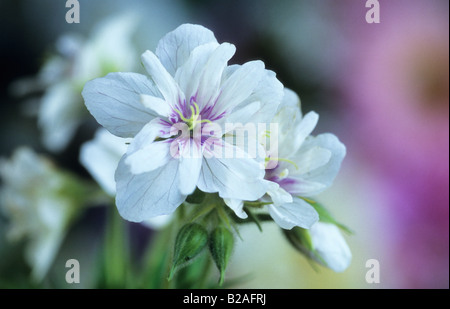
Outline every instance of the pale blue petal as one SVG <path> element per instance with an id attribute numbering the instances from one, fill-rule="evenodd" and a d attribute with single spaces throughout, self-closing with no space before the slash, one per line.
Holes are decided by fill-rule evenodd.
<path id="1" fill-rule="evenodd" d="M 265 72 L 263 61 L 252 61 L 246 63 L 235 70 L 228 79 L 223 82 L 220 90 L 221 92 L 216 103 L 216 113 L 219 114 L 223 112 L 229 112 L 249 97 L 257 86 L 263 77 Z"/>
<path id="2" fill-rule="evenodd" d="M 112 133 L 120 137 L 134 137 L 143 127 L 157 115 L 144 107 L 140 102 L 140 95 L 145 94 L 157 96 L 158 92 L 154 84 L 144 75 L 133 73 L 111 73 L 104 77 L 95 79 L 86 83 L 82 93 L 86 106 L 90 112 L 98 122 Z"/>
<path id="3" fill-rule="evenodd" d="M 116 204 L 121 215 L 124 219 L 134 222 L 141 222 L 150 218 L 162 215 L 167 215 L 173 213 L 178 206 L 185 200 L 186 196 L 180 193 L 178 188 L 179 166 L 178 160 L 171 160 L 165 165 L 151 172 L 133 175 L 122 157 L 115 175 L 117 186 Z"/>
<path id="4" fill-rule="evenodd" d="M 170 142 L 166 141 L 159 141 L 151 143 L 144 147 L 134 152 L 127 155 L 125 162 L 130 168 L 131 173 L 135 174 L 139 174 L 149 172 L 155 170 L 160 167 L 168 163 L 172 158 L 170 154 Z"/>
<path id="5" fill-rule="evenodd" d="M 264 195 L 267 190 L 267 184 L 264 179 L 264 170 L 259 162 L 253 158 L 245 157 L 241 150 L 237 147 L 224 143 L 223 149 L 229 150 L 237 155 L 234 157 L 227 157 L 221 154 L 208 158 L 204 158 L 198 184 L 199 189 L 205 192 L 218 192 L 222 198 L 228 198 L 254 201 Z M 220 151 L 220 147 L 215 147 L 215 151 Z"/>

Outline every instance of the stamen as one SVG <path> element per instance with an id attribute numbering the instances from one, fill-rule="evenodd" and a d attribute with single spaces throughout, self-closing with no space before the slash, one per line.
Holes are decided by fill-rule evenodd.
<path id="1" fill-rule="evenodd" d="M 178 114 L 183 121 L 188 122 L 189 120 L 190 119 L 186 119 L 183 115 L 182 112 L 177 109 L 174 109 L 175 112 L 178 113 Z"/>

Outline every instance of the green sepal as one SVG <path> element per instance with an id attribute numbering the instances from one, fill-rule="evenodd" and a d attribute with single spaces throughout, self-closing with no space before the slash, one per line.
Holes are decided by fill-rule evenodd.
<path id="1" fill-rule="evenodd" d="M 222 285 L 225 277 L 225 272 L 234 247 L 234 239 L 233 235 L 230 230 L 223 226 L 219 226 L 212 231 L 209 238 L 209 246 L 210 252 L 217 267 L 220 273 L 219 285 Z"/>
<path id="2" fill-rule="evenodd" d="M 343 231 L 350 235 L 355 233 L 353 233 L 353 231 L 346 226 L 342 224 L 335 220 L 333 216 L 330 213 L 324 206 L 317 202 L 306 198 L 301 198 L 313 207 L 317 212 L 318 213 L 320 222 L 329 223 L 336 225 L 339 228 Z"/>
<path id="3" fill-rule="evenodd" d="M 190 223 L 183 226 L 179 231 L 176 237 L 175 242 L 173 259 L 172 264 L 169 275 L 168 280 L 172 279 L 176 269 L 190 261 L 194 258 L 206 247 L 208 240 L 208 234 L 206 230 L 202 225 L 195 223 Z"/>

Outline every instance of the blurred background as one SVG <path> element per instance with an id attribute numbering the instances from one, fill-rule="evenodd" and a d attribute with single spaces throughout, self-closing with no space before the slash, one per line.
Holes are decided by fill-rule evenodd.
<path id="1" fill-rule="evenodd" d="M 93 138 L 97 124 L 85 110 L 80 93 L 84 82 L 112 71 L 140 71 L 139 55 L 147 49 L 154 50 L 159 38 L 183 23 L 198 23 L 212 30 L 220 42 L 232 42 L 237 48 L 233 64 L 261 58 L 283 84 L 300 94 L 303 113 L 313 110 L 319 112 L 320 120 L 314 134 L 333 132 L 347 147 L 347 156 L 334 185 L 318 198 L 339 221 L 350 227 L 354 234 L 345 236 L 353 254 L 351 266 L 341 274 L 321 267 L 314 268 L 285 241 L 279 229 L 272 224 L 264 224 L 262 233 L 252 225 L 242 230 L 244 242 L 239 240 L 229 267 L 229 278 L 247 274 L 249 279 L 234 286 L 246 288 L 449 288 L 449 2 L 445 0 L 380 0 L 380 23 L 366 23 L 366 0 L 290 0 L 280 1 L 258 0 L 239 1 L 187 0 L 134 0 L 130 1 L 108 0 L 96 1 L 80 0 L 80 23 L 67 24 L 65 0 L 1 0 L 0 5 L 0 119 L 0 158 L 10 158 L 18 147 L 26 145 L 51 160 L 54 165 L 90 182 L 90 175 L 78 161 L 81 144 Z M 78 287 L 91 287 L 97 251 L 102 239 L 105 211 L 98 207 L 83 210 L 69 226 L 49 270 L 46 286 L 75 287 L 64 283 L 65 261 L 73 257 L 80 261 L 83 280 Z M 2 287 L 37 287 L 30 278 L 30 262 L 23 253 L 27 240 L 11 241 L 9 230 L 14 223 L 9 212 L 0 213 L 0 283 Z M 152 237 L 151 229 L 131 224 L 133 248 L 139 253 L 140 245 Z M 380 283 L 367 283 L 365 274 L 371 269 L 366 263 L 370 259 L 379 260 Z"/>

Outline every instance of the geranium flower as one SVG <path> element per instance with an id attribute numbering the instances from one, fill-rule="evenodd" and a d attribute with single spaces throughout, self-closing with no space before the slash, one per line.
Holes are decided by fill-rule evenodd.
<path id="1" fill-rule="evenodd" d="M 265 179 L 270 182 L 267 194 L 261 200 L 268 204 L 267 208 L 274 221 L 281 227 L 285 229 L 290 229 L 296 226 L 304 228 L 309 228 L 318 221 L 319 217 L 316 211 L 309 203 L 305 201 L 304 197 L 313 197 L 326 189 L 331 185 L 339 170 L 343 159 L 346 153 L 346 148 L 332 133 L 321 134 L 315 137 L 310 135 L 318 121 L 318 114 L 311 112 L 303 116 L 300 109 L 300 101 L 297 95 L 289 89 L 285 89 L 285 95 L 273 122 L 279 123 L 278 153 L 276 158 L 272 152 L 268 151 L 266 161 L 276 166 L 266 170 Z M 243 211 L 244 202 L 234 200 L 234 208 L 241 210 L 236 212 L 242 219 L 248 215 Z"/>
<path id="2" fill-rule="evenodd" d="M 245 150 L 225 140 L 224 134 L 233 134 L 225 123 L 239 123 L 244 125 L 256 121 L 269 121 L 275 113 L 283 94 L 283 87 L 272 72 L 265 69 L 262 61 L 252 61 L 241 65 L 227 66 L 228 62 L 235 53 L 234 45 L 227 43 L 219 44 L 210 30 L 198 25 L 184 24 L 162 38 L 157 47 L 155 54 L 147 50 L 142 56 L 142 62 L 150 77 L 135 73 L 113 73 L 87 83 L 82 92 L 87 108 L 100 124 L 119 137 L 133 138 L 117 169 L 115 176 L 117 185 L 116 203 L 120 213 L 127 220 L 139 222 L 147 218 L 172 213 L 196 187 L 205 192 L 218 193 L 220 197 L 227 199 L 256 200 L 266 192 L 268 182 L 264 180 L 264 169 L 260 168 L 260 158 L 250 156 Z M 223 157 L 224 152 L 236 154 L 231 158 Z"/>

